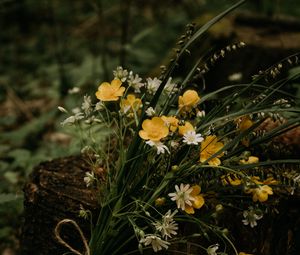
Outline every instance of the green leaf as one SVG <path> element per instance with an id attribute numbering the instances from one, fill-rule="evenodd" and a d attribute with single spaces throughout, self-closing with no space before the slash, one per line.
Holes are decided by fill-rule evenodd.
<path id="1" fill-rule="evenodd" d="M 22 144 L 30 134 L 36 134 L 42 131 L 45 126 L 49 120 L 53 118 L 56 112 L 56 110 L 52 110 L 47 113 L 44 114 L 40 117 L 36 119 L 31 120 L 30 122 L 24 125 L 18 129 L 13 131 L 7 132 L 0 135 L 0 140 L 8 141 L 12 144 L 18 146 L 22 145 Z"/>
<path id="2" fill-rule="evenodd" d="M 1 204 L 14 201 L 19 200 L 21 197 L 17 195 L 12 193 L 7 193 L 9 194 L 0 194 L 0 204 Z"/>
<path id="3" fill-rule="evenodd" d="M 6 179 L 7 180 L 12 184 L 17 184 L 19 178 L 19 174 L 16 172 L 9 171 L 5 173 L 4 176 Z"/>

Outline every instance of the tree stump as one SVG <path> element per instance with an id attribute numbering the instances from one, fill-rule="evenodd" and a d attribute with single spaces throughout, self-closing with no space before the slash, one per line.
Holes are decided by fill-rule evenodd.
<path id="1" fill-rule="evenodd" d="M 83 180 L 86 171 L 90 171 L 89 166 L 82 156 L 73 156 L 42 163 L 36 167 L 31 175 L 29 180 L 24 189 L 25 196 L 24 207 L 24 224 L 22 229 L 21 246 L 21 255 L 60 255 L 71 251 L 59 243 L 54 234 L 54 229 L 58 222 L 66 218 L 74 220 L 78 224 L 87 240 L 90 238 L 90 225 L 88 221 L 79 217 L 80 204 L 83 208 L 91 210 L 94 215 L 96 215 L 98 206 L 96 196 L 96 190 L 91 188 L 87 189 Z M 256 246 L 254 254 L 259 255 L 298 255 L 300 247 L 300 220 L 299 216 L 300 194 L 289 196 L 278 205 L 280 213 L 277 216 L 267 219 L 255 229 L 251 229 L 243 225 L 240 221 L 236 222 L 236 216 L 234 212 L 230 212 L 224 215 L 224 222 L 230 221 L 234 230 L 232 234 L 234 242 L 241 248 L 249 252 Z M 72 225 L 64 225 L 61 230 L 61 237 L 73 248 L 80 251 L 84 254 L 84 249 L 83 242 L 77 230 Z M 175 245 L 165 254 L 176 255 L 175 250 L 182 252 L 191 252 L 192 247 L 185 245 Z M 182 227 L 189 234 L 193 226 L 187 225 Z M 193 248 L 193 254 L 197 254 L 198 250 Z M 207 240 L 201 240 L 197 243 L 207 242 Z"/>
<path id="2" fill-rule="evenodd" d="M 88 221 L 79 217 L 80 204 L 84 209 L 88 209 L 94 212 L 97 208 L 96 192 L 92 189 L 87 189 L 83 179 L 86 171 L 90 171 L 88 164 L 81 156 L 73 156 L 42 163 L 36 167 L 30 177 L 30 179 L 24 188 L 24 222 L 22 230 L 21 245 L 21 255 L 50 255 L 63 254 L 70 251 L 59 243 L 55 237 L 54 233 L 54 229 L 58 222 L 66 218 L 73 219 L 79 225 L 87 239 L 90 237 L 89 229 L 90 225 Z M 64 225 L 61 229 L 61 237 L 76 250 L 83 251 L 83 243 L 77 230 L 72 225 Z"/>

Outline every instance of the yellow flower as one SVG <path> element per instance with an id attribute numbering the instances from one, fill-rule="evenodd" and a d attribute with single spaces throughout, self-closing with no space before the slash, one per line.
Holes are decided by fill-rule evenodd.
<path id="1" fill-rule="evenodd" d="M 195 131 L 194 127 L 193 126 L 190 122 L 186 121 L 184 125 L 178 126 L 178 133 L 182 136 L 184 136 L 185 133 L 189 131 Z"/>
<path id="2" fill-rule="evenodd" d="M 214 134 L 213 136 L 207 136 L 205 139 L 201 144 L 200 158 L 200 162 L 203 163 L 204 162 L 214 154 L 219 151 L 224 147 L 224 144 L 222 142 L 218 142 L 217 138 Z M 223 156 L 224 153 L 222 153 L 220 154 L 208 161 L 208 164 L 213 166 L 217 166 L 221 164 L 221 162 L 219 158 Z"/>
<path id="3" fill-rule="evenodd" d="M 123 96 L 124 90 L 125 92 L 125 87 L 123 87 L 121 86 L 122 82 L 120 80 L 116 79 L 114 79 L 111 83 L 111 84 L 107 82 L 103 82 L 98 88 L 98 91 L 94 94 L 96 94 L 97 99 L 104 101 L 116 101 L 120 98 L 119 97 Z"/>
<path id="4" fill-rule="evenodd" d="M 258 163 L 259 162 L 259 158 L 254 156 L 249 156 L 248 160 L 243 159 L 241 160 L 240 161 L 241 164 L 251 164 Z"/>
<path id="5" fill-rule="evenodd" d="M 179 96 L 178 103 L 179 107 L 179 111 L 188 112 L 199 103 L 200 99 L 199 95 L 198 94 L 195 90 L 186 90 L 182 96 Z"/>
<path id="6" fill-rule="evenodd" d="M 223 185 L 227 185 L 229 184 L 233 186 L 236 186 L 241 185 L 242 181 L 240 180 L 236 174 L 228 174 L 225 176 L 226 175 L 221 176 L 221 180 L 223 184 Z"/>
<path id="7" fill-rule="evenodd" d="M 140 98 L 136 98 L 135 95 L 131 94 L 128 94 L 126 99 L 121 99 L 120 105 L 121 109 L 125 114 L 127 113 L 131 113 L 131 115 L 135 112 L 137 113 L 142 105 L 142 102 Z"/>
<path id="8" fill-rule="evenodd" d="M 192 200 L 192 206 L 186 204 L 185 207 L 185 212 L 189 214 L 194 214 L 195 212 L 194 208 L 195 209 L 199 209 L 203 206 L 205 202 L 203 197 L 200 193 L 201 191 L 201 187 L 199 185 L 195 185 L 191 187 L 193 189 L 190 195 L 194 200 L 193 202 Z"/>
<path id="9" fill-rule="evenodd" d="M 237 120 L 237 124 L 240 131 L 244 131 L 250 128 L 253 124 L 253 123 L 249 116 L 244 116 Z"/>
<path id="10" fill-rule="evenodd" d="M 144 129 L 139 131 L 139 135 L 142 139 L 147 140 L 155 141 L 159 141 L 163 138 L 169 135 L 169 128 L 165 125 L 164 121 L 159 117 L 153 117 L 151 120 L 149 119 L 144 120 L 142 124 L 142 128 Z"/>
<path id="11" fill-rule="evenodd" d="M 236 121 L 237 125 L 237 126 L 240 132 L 242 132 L 248 129 L 253 125 L 253 121 L 251 120 L 249 116 L 245 116 L 240 118 Z M 249 142 L 250 142 L 248 138 L 247 139 L 246 137 L 242 139 L 241 142 L 244 146 L 248 147 L 249 146 Z"/>
<path id="12" fill-rule="evenodd" d="M 253 183 L 258 184 L 263 184 L 263 182 L 261 181 L 259 176 L 251 176 L 251 178 L 250 178 Z"/>
<path id="13" fill-rule="evenodd" d="M 172 116 L 163 116 L 161 117 L 162 119 L 169 128 L 171 132 L 175 132 L 178 127 L 179 120 L 176 117 Z"/>
<path id="14" fill-rule="evenodd" d="M 268 177 L 267 179 L 263 181 L 263 184 L 268 185 L 277 185 L 279 182 L 272 177 Z"/>
<path id="15" fill-rule="evenodd" d="M 271 195 L 273 195 L 273 191 L 272 188 L 267 185 L 263 185 L 263 186 L 260 185 L 256 188 L 247 190 L 246 193 L 252 193 L 253 197 L 252 198 L 254 202 L 261 201 L 259 202 L 264 202 L 268 200 L 268 196 Z"/>
<path id="16" fill-rule="evenodd" d="M 239 255 L 252 255 L 254 254 L 250 254 L 243 252 L 239 252 Z"/>

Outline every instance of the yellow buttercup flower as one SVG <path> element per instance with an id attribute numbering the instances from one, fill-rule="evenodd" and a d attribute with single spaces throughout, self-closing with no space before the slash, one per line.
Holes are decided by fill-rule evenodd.
<path id="1" fill-rule="evenodd" d="M 241 160 L 240 161 L 241 164 L 251 164 L 258 163 L 259 162 L 259 158 L 254 156 L 249 156 L 248 160 L 243 159 Z"/>
<path id="2" fill-rule="evenodd" d="M 144 120 L 142 124 L 142 127 L 143 129 L 139 131 L 139 135 L 142 139 L 147 140 L 155 141 L 159 141 L 169 135 L 169 128 L 165 125 L 164 121 L 159 117 L 153 117 L 151 120 L 149 119 Z"/>
<path id="3" fill-rule="evenodd" d="M 119 79 L 114 79 L 111 83 L 105 82 L 104 82 L 98 87 L 98 91 L 95 93 L 97 98 L 98 99 L 102 101 L 115 101 L 119 100 L 119 97 L 123 96 L 124 90 L 125 92 L 125 87 L 121 87 L 122 83 Z"/>
<path id="4" fill-rule="evenodd" d="M 248 129 L 253 125 L 253 121 L 251 120 L 249 116 L 245 116 L 240 118 L 236 121 L 237 125 L 237 126 L 240 132 L 242 132 Z M 249 146 L 249 142 L 250 142 L 248 138 L 247 139 L 246 137 L 242 139 L 241 142 L 244 146 L 248 147 Z"/>
<path id="5" fill-rule="evenodd" d="M 188 132 L 189 131 L 195 131 L 194 127 L 193 126 L 190 122 L 186 121 L 184 125 L 182 125 L 178 126 L 178 131 L 179 135 L 184 136 L 184 134 Z"/>
<path id="6" fill-rule="evenodd" d="M 203 197 L 200 193 L 201 191 L 201 187 L 199 185 L 195 185 L 191 187 L 192 189 L 190 196 L 194 199 L 191 206 L 186 204 L 185 207 L 185 212 L 189 214 L 194 214 L 195 212 L 194 208 L 195 209 L 199 209 L 204 205 L 205 201 Z"/>
<path id="7" fill-rule="evenodd" d="M 169 128 L 171 132 L 175 132 L 178 127 L 179 120 L 176 117 L 172 116 L 161 116 L 162 119 Z"/>
<path id="8" fill-rule="evenodd" d="M 137 113 L 141 107 L 142 106 L 142 102 L 140 98 L 136 98 L 135 95 L 131 94 L 128 94 L 126 99 L 121 99 L 120 105 L 121 109 L 125 114 L 128 113 L 132 115 L 132 113 L 136 112 Z"/>
<path id="9" fill-rule="evenodd" d="M 251 181 L 255 183 L 256 184 L 273 185 L 277 185 L 278 183 L 279 182 L 272 177 L 268 177 L 266 180 L 262 181 L 261 182 L 260 177 L 256 176 L 252 176 L 251 179 Z"/>
<path id="10" fill-rule="evenodd" d="M 268 185 L 277 185 L 279 182 L 272 177 L 268 177 L 267 179 L 263 181 L 263 184 Z"/>
<path id="11" fill-rule="evenodd" d="M 213 136 L 207 136 L 203 142 L 201 144 L 200 158 L 200 162 L 203 163 L 204 162 L 214 154 L 221 150 L 224 146 L 225 145 L 221 142 L 218 142 L 217 138 L 214 134 Z M 208 164 L 213 166 L 217 166 L 221 164 L 221 162 L 219 158 L 223 156 L 225 154 L 223 153 L 220 154 L 208 161 Z"/>
<path id="12" fill-rule="evenodd" d="M 259 184 L 263 184 L 263 182 L 261 181 L 259 176 L 251 176 L 251 178 L 250 178 L 252 182 L 259 185 Z"/>
<path id="13" fill-rule="evenodd" d="M 188 112 L 198 104 L 200 100 L 200 98 L 197 92 L 198 91 L 192 90 L 186 90 L 182 96 L 179 96 L 178 103 L 179 107 L 179 111 L 184 112 Z"/>
<path id="14" fill-rule="evenodd" d="M 221 176 L 221 180 L 223 184 L 223 185 L 227 185 L 229 184 L 233 186 L 237 186 L 242 184 L 242 180 L 240 179 L 239 178 L 236 174 L 229 174 Z"/>
<path id="15" fill-rule="evenodd" d="M 252 198 L 254 202 L 261 201 L 259 202 L 264 202 L 268 200 L 268 196 L 271 195 L 273 195 L 273 191 L 272 188 L 267 185 L 260 185 L 256 188 L 247 190 L 246 193 L 252 193 L 253 197 Z"/>
<path id="16" fill-rule="evenodd" d="M 253 125 L 253 121 L 251 120 L 249 116 L 244 116 L 237 120 L 237 124 L 240 131 L 243 131 L 248 129 Z"/>

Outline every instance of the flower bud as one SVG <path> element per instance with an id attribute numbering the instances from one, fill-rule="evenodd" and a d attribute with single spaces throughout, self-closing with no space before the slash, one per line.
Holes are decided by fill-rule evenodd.
<path id="1" fill-rule="evenodd" d="M 173 165 L 171 168 L 172 171 L 175 172 L 179 170 L 179 169 L 178 165 Z"/>
<path id="2" fill-rule="evenodd" d="M 155 200 L 155 206 L 163 206 L 165 204 L 166 200 L 166 198 L 162 197 L 158 198 Z"/>
<path id="3" fill-rule="evenodd" d="M 219 205 L 216 205 L 215 209 L 217 213 L 221 213 L 219 212 L 223 211 L 224 208 L 222 204 L 217 204 Z"/>

